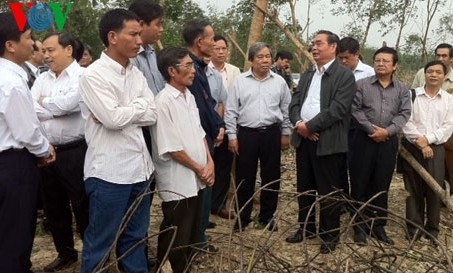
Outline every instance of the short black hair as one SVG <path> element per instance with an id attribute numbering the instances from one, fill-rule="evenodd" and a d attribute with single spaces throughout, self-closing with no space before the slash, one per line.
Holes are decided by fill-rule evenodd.
<path id="1" fill-rule="evenodd" d="M 44 41 L 53 36 L 57 36 L 58 38 L 58 44 L 59 44 L 64 48 L 68 47 L 66 46 L 71 46 L 72 48 L 72 56 L 75 60 L 79 61 L 77 59 L 79 56 L 81 51 L 83 56 L 83 45 L 71 34 L 68 32 L 64 31 L 62 32 L 53 32 L 49 34 L 46 35 L 43 41 Z"/>
<path id="2" fill-rule="evenodd" d="M 26 23 L 24 28 L 23 31 L 20 31 L 17 24 L 16 23 L 14 16 L 11 12 L 2 12 L 0 15 L 0 56 L 4 56 L 5 52 L 5 43 L 8 41 L 16 41 L 16 42 L 20 41 L 20 38 L 23 33 L 29 29 L 29 25 Z"/>
<path id="3" fill-rule="evenodd" d="M 208 20 L 204 19 L 196 19 L 186 23 L 183 28 L 182 33 L 183 38 L 187 46 L 193 46 L 195 41 L 199 36 L 203 36 L 205 32 L 206 27 L 211 26 L 211 24 Z"/>
<path id="4" fill-rule="evenodd" d="M 397 51 L 393 48 L 389 47 L 382 47 L 376 51 L 373 56 L 373 61 L 375 58 L 377 54 L 383 53 L 392 54 L 393 64 L 394 65 L 398 63 L 398 55 Z"/>
<path id="5" fill-rule="evenodd" d="M 347 51 L 352 54 L 356 54 L 359 53 L 360 49 L 360 46 L 359 41 L 351 37 L 345 37 L 340 40 L 338 46 L 340 54 Z"/>
<path id="6" fill-rule="evenodd" d="M 327 35 L 327 41 L 329 45 L 336 44 L 336 54 L 338 54 L 339 50 L 339 40 L 340 42 L 339 36 L 332 32 L 327 30 L 321 30 L 317 32 L 316 35 L 324 34 Z"/>
<path id="7" fill-rule="evenodd" d="M 444 75 L 448 74 L 447 73 L 447 68 L 444 63 L 438 60 L 434 60 L 429 62 L 425 65 L 424 69 L 424 73 L 426 73 L 427 69 L 432 66 L 437 65 L 441 65 L 443 69 Z"/>
<path id="8" fill-rule="evenodd" d="M 287 59 L 291 61 L 292 59 L 293 61 L 293 56 L 291 52 L 285 50 L 281 50 L 276 53 L 275 60 L 276 61 L 280 58 L 282 60 Z"/>
<path id="9" fill-rule="evenodd" d="M 141 20 L 136 14 L 131 11 L 124 9 L 118 8 L 109 11 L 104 14 L 101 19 L 99 23 L 99 30 L 100 38 L 105 46 L 109 47 L 108 34 L 111 30 L 116 32 L 122 30 L 124 27 L 124 22 L 134 20 L 138 22 Z"/>
<path id="10" fill-rule="evenodd" d="M 227 48 L 228 46 L 228 42 L 224 36 L 217 34 L 214 36 L 214 42 L 216 42 L 220 40 L 223 40 L 225 43 Z"/>
<path id="11" fill-rule="evenodd" d="M 435 52 L 436 53 L 438 49 L 444 48 L 449 49 L 449 56 L 452 57 L 453 57 L 453 46 L 450 44 L 446 43 L 442 43 L 440 44 L 436 47 Z"/>
<path id="12" fill-rule="evenodd" d="M 271 55 L 272 55 L 272 51 L 271 47 L 267 44 L 263 42 L 257 42 L 253 44 L 252 44 L 249 49 L 248 54 L 248 59 L 251 63 L 255 58 L 255 54 L 256 55 L 258 51 L 262 50 L 264 48 L 268 48 Z"/>
<path id="13" fill-rule="evenodd" d="M 162 7 L 157 3 L 152 0 L 134 0 L 129 7 L 129 10 L 133 12 L 142 20 L 147 24 L 156 19 L 164 16 L 164 11 Z"/>
<path id="14" fill-rule="evenodd" d="M 168 68 L 173 66 L 174 67 L 181 62 L 181 61 L 184 57 L 189 56 L 189 50 L 185 48 L 177 47 L 169 47 L 161 51 L 157 57 L 157 63 L 159 71 L 167 82 L 170 82 L 171 78 L 168 72 Z"/>

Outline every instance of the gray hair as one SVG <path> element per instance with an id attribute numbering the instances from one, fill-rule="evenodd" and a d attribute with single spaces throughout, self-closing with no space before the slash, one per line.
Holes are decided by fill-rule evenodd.
<path id="1" fill-rule="evenodd" d="M 272 55 L 272 51 L 269 45 L 263 42 L 257 42 L 253 44 L 252 44 L 249 49 L 248 55 L 248 59 L 249 61 L 253 61 L 256 54 L 256 53 L 262 49 L 267 47 Z"/>

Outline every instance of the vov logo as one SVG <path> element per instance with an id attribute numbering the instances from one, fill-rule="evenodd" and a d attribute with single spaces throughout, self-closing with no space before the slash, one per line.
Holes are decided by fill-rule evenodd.
<path id="1" fill-rule="evenodd" d="M 65 13 L 63 14 L 62 8 L 60 3 L 54 2 L 46 4 L 41 3 L 29 2 L 25 3 L 28 12 L 27 12 L 26 16 L 23 9 L 23 3 L 19 2 L 11 2 L 8 3 L 20 31 L 23 31 L 27 22 L 32 30 L 39 32 L 43 32 L 49 29 L 51 29 L 54 22 L 58 31 L 62 31 L 65 24 L 70 10 L 74 2 L 67 2 L 65 8 Z"/>

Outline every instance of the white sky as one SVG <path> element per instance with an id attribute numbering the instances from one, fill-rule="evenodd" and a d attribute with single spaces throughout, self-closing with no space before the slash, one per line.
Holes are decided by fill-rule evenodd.
<path id="1" fill-rule="evenodd" d="M 316 4 L 312 5 L 310 14 L 312 22 L 309 29 L 310 34 L 317 31 L 317 30 L 324 29 L 332 31 L 340 35 L 342 29 L 347 27 L 349 20 L 348 16 L 333 16 L 330 11 L 331 7 L 330 0 L 317 0 Z M 380 47 L 382 45 L 382 41 L 386 41 L 388 46 L 394 46 L 397 36 L 396 30 L 394 33 L 390 33 L 384 37 L 381 37 L 381 33 L 378 32 L 379 24 L 373 24 L 370 31 L 367 41 L 368 46 Z M 210 6 L 220 11 L 224 11 L 241 0 L 194 0 L 194 2 L 198 3 L 202 9 L 206 10 Z M 296 6 L 296 16 L 303 26 L 307 19 L 306 10 L 307 0 L 298 0 Z M 410 22 L 404 30 L 404 33 L 415 33 L 419 34 L 422 33 L 422 26 L 424 19 L 418 19 L 417 22 Z M 440 16 L 436 16 L 433 23 L 434 24 L 430 29 L 431 36 L 435 37 L 434 31 L 437 27 L 437 23 Z M 447 5 L 443 10 L 453 10 L 453 1 L 448 1 Z M 283 18 L 283 13 L 285 9 L 289 10 L 289 5 L 285 5 L 281 12 L 280 18 Z M 432 43 L 436 44 L 440 42 L 449 42 L 447 41 L 432 41 Z M 423 10 L 424 7 L 419 7 L 419 10 Z M 404 43 L 404 38 L 400 43 Z"/>

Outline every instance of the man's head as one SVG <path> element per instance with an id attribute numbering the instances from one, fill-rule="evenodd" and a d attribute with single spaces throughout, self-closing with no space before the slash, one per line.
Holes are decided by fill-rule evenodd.
<path id="1" fill-rule="evenodd" d="M 30 63 L 37 67 L 43 65 L 44 57 L 44 52 L 43 45 L 39 40 L 35 40 L 34 43 L 33 47 L 33 51 L 31 57 L 29 61 Z"/>
<path id="2" fill-rule="evenodd" d="M 260 78 L 263 78 L 267 76 L 270 70 L 271 65 L 272 61 L 272 54 L 270 46 L 265 43 L 261 42 L 257 42 L 249 48 L 248 59 L 251 64 L 251 68 L 253 73 Z"/>
<path id="3" fill-rule="evenodd" d="M 82 57 L 79 62 L 79 65 L 83 67 L 88 67 L 91 63 L 92 62 L 92 58 L 93 54 L 92 49 L 88 44 L 85 44 L 84 47 L 84 51 Z"/>
<path id="4" fill-rule="evenodd" d="M 395 70 L 396 70 L 398 61 L 398 55 L 396 50 L 392 48 L 388 47 L 382 47 L 375 52 L 373 57 L 374 61 L 374 68 L 376 76 L 379 77 L 392 75 Z"/>
<path id="5" fill-rule="evenodd" d="M 163 20 L 164 12 L 163 8 L 152 0 L 135 0 L 130 4 L 129 10 L 135 13 L 140 19 L 139 23 L 142 28 L 142 31 L 140 35 L 142 40 L 144 44 L 154 44 L 161 39 L 164 30 L 163 25 Z"/>
<path id="6" fill-rule="evenodd" d="M 340 61 L 341 65 L 342 64 L 351 70 L 354 71 L 356 68 L 360 59 L 360 47 L 359 42 L 355 39 L 351 37 L 346 37 L 341 39 L 338 46 L 339 50 L 338 57 Z"/>
<path id="7" fill-rule="evenodd" d="M 289 51 L 281 50 L 282 51 L 278 51 L 275 57 L 275 64 L 278 69 L 285 70 L 289 68 L 290 68 L 290 61 L 293 60 L 293 55 Z"/>
<path id="8" fill-rule="evenodd" d="M 318 31 L 315 37 L 312 42 L 312 55 L 318 66 L 322 66 L 328 63 L 333 60 L 338 52 L 339 37 L 335 34 L 329 31 L 323 30 Z"/>
<path id="9" fill-rule="evenodd" d="M 426 86 L 432 88 L 436 89 L 441 88 L 447 73 L 447 68 L 443 62 L 439 60 L 436 60 L 429 62 L 425 65 L 424 69 L 425 77 L 425 82 Z"/>
<path id="10" fill-rule="evenodd" d="M 107 49 L 107 54 L 116 61 L 122 63 L 127 63 L 129 58 L 133 58 L 137 56 L 138 52 L 142 43 L 140 36 L 141 29 L 139 22 L 139 17 L 133 12 L 123 9 L 114 9 L 107 12 L 100 20 L 99 27 L 100 37 Z"/>
<path id="11" fill-rule="evenodd" d="M 70 33 L 66 32 L 62 32 L 60 33 L 53 33 L 45 37 L 43 41 L 44 57 L 45 63 L 50 67 L 48 68 L 58 75 L 72 63 L 75 59 L 77 55 L 78 45 L 76 40 Z"/>
<path id="12" fill-rule="evenodd" d="M 214 38 L 214 43 L 215 41 L 214 47 L 212 53 L 211 59 L 214 64 L 223 64 L 225 63 L 228 56 L 228 43 L 225 37 L 224 37 L 220 35 L 215 35 Z"/>
<path id="13" fill-rule="evenodd" d="M 9 60 L 17 64 L 21 64 L 30 59 L 31 55 L 32 55 L 34 42 L 31 34 L 31 30 L 26 23 L 24 30 L 20 31 L 11 12 L 4 12 L 0 14 L 0 56 Z"/>
<path id="14" fill-rule="evenodd" d="M 447 72 L 448 71 L 450 70 L 453 63 L 453 46 L 449 44 L 443 43 L 437 46 L 435 50 L 436 60 L 438 60 L 442 62 L 447 68 Z"/>
<path id="15" fill-rule="evenodd" d="M 157 58 L 158 69 L 168 83 L 173 86 L 179 90 L 181 90 L 191 85 L 193 81 L 195 76 L 195 72 L 193 60 L 190 58 L 188 49 L 184 48 L 173 47 L 169 47 L 160 52 Z"/>
<path id="16" fill-rule="evenodd" d="M 199 20 L 198 19 L 189 22 L 185 24 L 182 33 L 183 38 L 190 51 L 195 55 L 200 58 L 207 57 L 211 57 L 214 45 L 214 38 L 215 34 L 213 29 L 209 22 L 209 21 L 203 19 Z"/>

